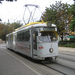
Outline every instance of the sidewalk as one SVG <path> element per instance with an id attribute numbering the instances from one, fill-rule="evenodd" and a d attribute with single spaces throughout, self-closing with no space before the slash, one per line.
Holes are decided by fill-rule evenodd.
<path id="1" fill-rule="evenodd" d="M 63 47 L 58 47 L 58 50 L 61 51 L 66 51 L 71 52 L 75 52 L 75 48 Z"/>

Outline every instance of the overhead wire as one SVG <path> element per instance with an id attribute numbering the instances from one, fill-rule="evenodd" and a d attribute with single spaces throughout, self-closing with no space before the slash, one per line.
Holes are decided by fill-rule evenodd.
<path id="1" fill-rule="evenodd" d="M 47 4 L 40 8 L 42 9 L 47 5 L 50 3 L 51 3 L 55 0 L 51 0 L 53 1 L 47 3 Z M 66 3 L 67 3 L 71 0 L 67 0 Z M 38 15 L 37 14 L 37 16 L 38 16 Z"/>
<path id="2" fill-rule="evenodd" d="M 52 2 L 56 0 L 52 0 L 46 4 L 39 9 L 41 13 L 44 13 L 40 10 L 42 9 L 47 6 L 47 5 L 52 3 Z M 38 0 L 36 0 L 31 3 L 34 3 Z M 15 20 L 14 18 L 14 22 L 17 18 L 18 20 L 19 15 Z M 67 0 L 66 3 L 70 1 L 71 0 Z M 36 15 L 36 18 L 39 14 L 37 12 L 38 15 Z M 26 20 L 28 19 L 27 17 Z"/>
<path id="3" fill-rule="evenodd" d="M 34 0 L 32 3 L 36 2 L 38 0 Z M 20 16 L 16 17 L 13 21 L 14 21 Z M 25 13 L 23 14 L 23 18 L 24 20 L 24 17 Z M 22 21 L 24 21 L 25 24 L 25 20 Z M 25 12 L 26 8 L 24 11 Z M 27 19 L 28 19 L 28 18 L 27 17 Z"/>
<path id="4" fill-rule="evenodd" d="M 53 2 L 54 0 L 51 1 L 44 5 L 43 7 L 41 7 L 41 9 L 44 8 L 47 5 Z M 41 13 L 42 16 L 43 12 L 38 8 Z M 40 16 L 40 20 L 41 20 L 41 16 Z M 37 13 L 38 14 L 38 13 Z M 38 16 L 38 15 L 37 16 Z"/>
<path id="5" fill-rule="evenodd" d="M 16 21 L 21 14 L 14 19 L 13 21 Z M 52 2 L 51 0 L 50 2 L 43 6 L 43 7 L 41 7 L 42 8 L 45 7 L 46 5 L 49 4 L 49 3 Z M 34 1 L 32 3 L 35 3 L 37 0 Z M 42 11 L 39 9 L 42 14 Z M 53 1 L 54 1 L 54 0 Z M 27 19 L 28 19 L 28 18 Z"/>
<path id="6" fill-rule="evenodd" d="M 41 9 L 44 8 L 46 5 L 48 5 L 49 3 L 52 3 L 54 0 L 51 1 L 44 5 L 43 7 L 41 7 Z M 38 8 L 40 11 L 42 16 L 42 11 Z M 36 2 L 37 0 L 35 0 Z M 40 19 L 41 19 L 41 16 Z M 37 13 L 38 14 L 38 13 Z M 38 16 L 38 15 L 37 16 Z"/>

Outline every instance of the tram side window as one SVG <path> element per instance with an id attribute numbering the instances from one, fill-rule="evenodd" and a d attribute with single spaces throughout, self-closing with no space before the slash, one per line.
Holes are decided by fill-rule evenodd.
<path id="1" fill-rule="evenodd" d="M 19 33 L 17 33 L 17 41 L 19 41 Z"/>
<path id="2" fill-rule="evenodd" d="M 29 41 L 30 39 L 30 35 L 29 31 L 26 31 L 24 36 L 25 40 L 25 41 Z"/>
<path id="3" fill-rule="evenodd" d="M 30 36 L 29 35 L 29 31 L 27 31 L 26 40 L 27 41 L 29 41 Z"/>
<path id="4" fill-rule="evenodd" d="M 22 32 L 17 34 L 17 41 L 29 41 L 30 39 L 30 35 L 29 31 L 25 31 L 27 32 Z"/>
<path id="5" fill-rule="evenodd" d="M 17 41 L 21 41 L 21 33 L 18 33 L 17 36 Z"/>
<path id="6" fill-rule="evenodd" d="M 22 33 L 20 33 L 19 36 L 19 41 L 23 40 L 22 39 Z"/>
<path id="7" fill-rule="evenodd" d="M 22 32 L 22 37 L 21 41 L 24 41 L 24 32 Z"/>

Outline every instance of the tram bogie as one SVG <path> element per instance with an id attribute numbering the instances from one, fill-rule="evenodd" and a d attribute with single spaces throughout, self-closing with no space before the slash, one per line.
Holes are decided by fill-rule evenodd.
<path id="1" fill-rule="evenodd" d="M 30 24 L 29 24 L 25 26 L 21 27 L 17 29 L 15 29 L 17 30 L 11 33 L 6 35 L 7 40 L 6 38 L 7 49 L 8 48 L 21 53 L 30 57 L 34 59 L 41 60 L 45 60 L 47 58 L 57 57 L 58 55 L 58 47 L 57 32 L 57 28 L 53 26 L 47 26 L 47 23 L 43 22 L 37 22 L 38 23 L 35 22 Z"/>

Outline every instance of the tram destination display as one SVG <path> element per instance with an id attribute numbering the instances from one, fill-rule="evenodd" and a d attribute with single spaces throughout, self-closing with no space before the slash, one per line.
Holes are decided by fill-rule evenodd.
<path id="1" fill-rule="evenodd" d="M 49 28 L 43 28 L 44 31 L 54 31 L 56 29 L 53 27 Z"/>

